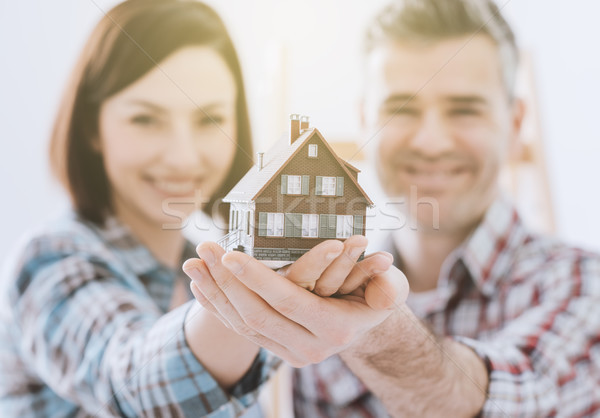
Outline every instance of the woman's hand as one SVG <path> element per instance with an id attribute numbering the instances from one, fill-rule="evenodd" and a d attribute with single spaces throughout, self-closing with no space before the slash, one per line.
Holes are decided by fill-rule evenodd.
<path id="1" fill-rule="evenodd" d="M 351 346 L 367 332 L 381 323 L 394 311 L 390 308 L 403 303 L 408 293 L 408 284 L 403 274 L 391 265 L 390 258 L 382 254 L 370 257 L 356 264 L 348 263 L 339 258 L 347 246 L 328 240 L 307 253 L 301 264 L 291 266 L 284 271 L 285 278 L 244 253 L 234 251 L 227 254 L 215 243 L 202 243 L 197 250 L 201 259 L 190 259 L 184 265 L 184 271 L 190 272 L 196 297 L 205 308 L 216 315 L 227 326 L 257 344 L 266 348 L 296 367 L 318 362 Z M 317 282 L 322 278 L 327 279 L 325 288 L 329 293 L 333 287 L 332 282 L 350 288 L 363 284 L 364 292 L 360 286 L 351 294 L 332 297 L 322 297 L 298 286 L 294 282 L 306 283 Z M 374 273 L 383 265 L 388 265 L 388 269 L 381 273 Z M 342 281 L 337 274 L 347 272 Z M 355 248 L 352 244 L 346 249 Z M 325 274 L 337 272 L 331 276 Z"/>

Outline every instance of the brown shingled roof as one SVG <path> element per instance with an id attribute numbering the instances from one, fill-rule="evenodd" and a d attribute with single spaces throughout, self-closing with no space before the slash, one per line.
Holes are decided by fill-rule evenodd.
<path id="1" fill-rule="evenodd" d="M 264 154 L 262 170 L 258 170 L 258 166 L 256 163 L 224 198 L 223 202 L 246 202 L 255 200 L 285 166 L 288 161 L 295 155 L 305 142 L 317 134 L 321 141 L 329 150 L 365 198 L 371 207 L 373 203 L 366 193 L 358 183 L 356 179 L 348 170 L 352 169 L 357 172 L 361 171 L 343 160 L 338 156 L 316 128 L 309 128 L 302 133 L 291 145 L 289 136 L 285 135 L 278 141 Z"/>

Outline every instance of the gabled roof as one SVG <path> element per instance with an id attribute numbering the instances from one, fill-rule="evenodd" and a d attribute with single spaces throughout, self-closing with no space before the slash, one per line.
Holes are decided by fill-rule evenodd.
<path id="1" fill-rule="evenodd" d="M 344 161 L 338 157 L 331 147 L 316 128 L 312 128 L 305 130 L 291 145 L 289 136 L 285 135 L 270 148 L 263 156 L 263 169 L 259 171 L 256 163 L 223 199 L 226 202 L 248 202 L 256 199 L 260 194 L 282 170 L 286 166 L 287 162 L 291 160 L 305 143 L 316 134 L 334 157 L 371 206 L 374 204 L 366 193 L 358 183 L 354 175 L 350 173 L 349 168 L 359 173 L 359 170 Z"/>

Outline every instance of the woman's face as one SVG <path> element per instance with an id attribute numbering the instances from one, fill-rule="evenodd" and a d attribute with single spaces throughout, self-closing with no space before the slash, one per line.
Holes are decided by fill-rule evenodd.
<path id="1" fill-rule="evenodd" d="M 99 118 L 99 137 L 95 144 L 103 155 L 105 168 L 111 188 L 111 196 L 117 216 L 126 221 L 146 221 L 161 227 L 173 227 L 196 208 L 202 202 L 206 202 L 220 187 L 230 171 L 237 146 L 236 105 L 237 87 L 231 72 L 222 58 L 211 47 L 184 47 L 176 51 L 139 79 L 102 103 Z"/>

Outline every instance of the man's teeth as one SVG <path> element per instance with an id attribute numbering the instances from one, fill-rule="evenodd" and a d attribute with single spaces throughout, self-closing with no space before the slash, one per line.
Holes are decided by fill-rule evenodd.
<path id="1" fill-rule="evenodd" d="M 417 169 L 410 167 L 405 170 L 411 175 L 426 176 L 432 177 L 435 176 L 446 176 L 459 174 L 463 172 L 462 168 L 451 169 L 445 170 L 433 170 L 435 171 Z"/>
<path id="2" fill-rule="evenodd" d="M 178 182 L 168 181 L 156 181 L 156 187 L 168 193 L 180 194 L 184 193 L 188 193 L 194 190 L 195 184 L 193 181 Z"/>

